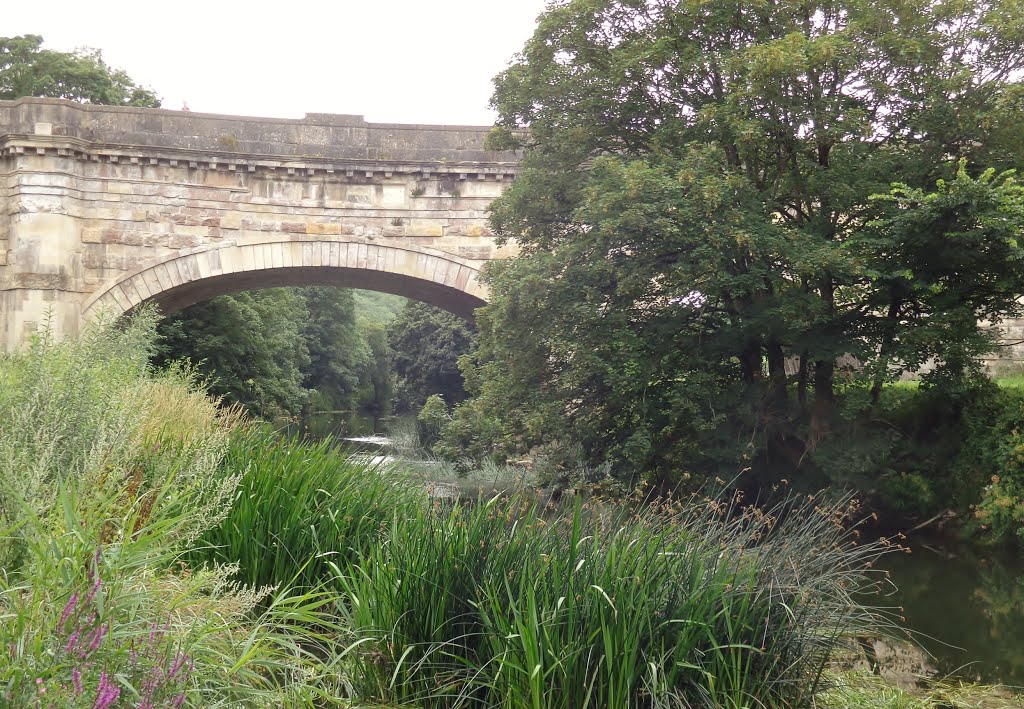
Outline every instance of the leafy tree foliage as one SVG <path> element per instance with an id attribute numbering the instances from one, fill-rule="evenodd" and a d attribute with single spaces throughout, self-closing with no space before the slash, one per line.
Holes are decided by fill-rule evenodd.
<path id="1" fill-rule="evenodd" d="M 390 412 L 392 393 L 390 354 L 382 325 L 357 318 L 353 290 L 327 287 L 304 287 L 261 290 L 221 297 L 192 306 L 167 318 L 159 328 L 164 338 L 158 365 L 186 357 L 196 363 L 212 382 L 211 391 L 264 417 L 297 416 L 309 405 L 319 410 L 362 410 L 378 418 Z"/>
<path id="2" fill-rule="evenodd" d="M 162 340 L 155 362 L 158 366 L 183 358 L 191 359 L 209 380 L 211 393 L 266 417 L 299 412 L 309 397 L 303 383 L 306 369 L 310 362 L 309 351 L 301 330 L 307 311 L 303 296 L 292 289 L 267 289 L 217 298 L 194 305 L 165 319 L 158 327 Z"/>
<path id="3" fill-rule="evenodd" d="M 520 242 L 524 257 L 489 269 L 493 300 L 482 314 L 479 363 L 470 375 L 483 408 L 501 421 L 502 446 L 525 447 L 554 438 L 581 440 L 595 458 L 617 460 L 631 470 L 676 469 L 701 451 L 730 450 L 732 460 L 748 458 L 769 445 L 799 461 L 835 423 L 837 379 L 860 375 L 835 368 L 841 355 L 852 355 L 877 384 L 902 368 L 936 357 L 940 372 L 962 370 L 965 358 L 988 346 L 975 322 L 1015 314 L 1022 287 L 1012 182 L 979 173 L 984 165 L 1010 169 L 1024 163 L 1019 131 L 1024 63 L 1024 6 L 1017 0 L 960 3 L 923 0 L 745 3 L 728 0 L 569 0 L 551 5 L 515 63 L 497 78 L 493 103 L 500 117 L 491 145 L 525 150 L 517 182 L 491 207 L 497 233 Z M 888 199 L 872 199 L 896 182 L 903 186 Z"/>
<path id="4" fill-rule="evenodd" d="M 37 35 L 0 38 L 0 99 L 9 100 L 27 96 L 67 99 L 85 103 L 148 107 L 160 107 L 160 100 L 154 92 L 137 84 L 122 70 L 113 69 L 105 63 L 99 50 L 83 48 L 73 52 L 60 52 L 42 48 L 43 38 Z"/>
<path id="5" fill-rule="evenodd" d="M 358 289 L 354 291 L 355 306 L 358 317 L 368 322 L 386 326 L 398 316 L 408 301 L 403 297 L 381 292 Z"/>
<path id="6" fill-rule="evenodd" d="M 978 326 L 978 318 L 997 320 L 1006 315 L 1019 315 L 1020 306 L 1012 297 L 1023 292 L 1024 242 L 1024 188 L 1010 175 L 987 170 L 976 179 L 970 178 L 962 161 L 956 176 L 949 181 L 941 180 L 933 192 L 898 184 L 884 199 L 881 217 L 867 226 L 850 245 L 866 268 L 871 287 L 861 301 L 863 316 L 853 323 L 864 340 L 878 345 L 875 357 L 869 360 L 874 374 L 873 398 L 876 402 L 882 383 L 894 374 L 923 367 L 931 359 L 940 363 L 938 371 L 924 376 L 926 381 L 940 377 L 960 378 L 979 356 L 994 350 L 996 331 Z"/>
<path id="7" fill-rule="evenodd" d="M 362 369 L 360 381 L 361 385 L 358 401 L 360 410 L 371 416 L 376 420 L 391 414 L 394 395 L 394 376 L 391 368 L 392 356 L 386 330 L 380 323 L 360 317 L 356 320 L 370 357 Z"/>
<path id="8" fill-rule="evenodd" d="M 458 359 L 469 352 L 474 345 L 475 335 L 470 324 L 458 317 L 432 306 L 414 301 L 408 301 L 404 309 L 388 329 L 388 339 L 393 355 L 393 368 L 396 379 L 396 392 L 398 408 L 403 411 L 418 411 L 431 395 L 439 395 L 450 405 L 460 402 L 466 397 L 461 374 L 458 367 Z"/>
<path id="9" fill-rule="evenodd" d="M 330 409 L 351 409 L 355 404 L 360 391 L 361 378 L 373 355 L 356 324 L 354 296 L 352 290 L 327 287 L 305 287 L 297 290 L 304 299 L 305 309 L 299 320 L 310 361 L 304 372 L 304 386 L 317 392 L 320 406 Z"/>

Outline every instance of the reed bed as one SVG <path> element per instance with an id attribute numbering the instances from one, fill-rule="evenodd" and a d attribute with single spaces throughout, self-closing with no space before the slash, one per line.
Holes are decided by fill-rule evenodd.
<path id="1" fill-rule="evenodd" d="M 207 563 L 237 563 L 239 580 L 253 587 L 267 586 L 311 589 L 332 578 L 329 561 L 345 567 L 377 545 L 395 516 L 409 515 L 426 500 L 422 488 L 328 440 L 309 441 L 296 437 L 284 438 L 267 426 L 247 426 L 235 431 L 218 474 L 223 477 L 240 476 L 231 507 L 224 519 L 200 537 L 188 557 L 195 566 Z"/>
<path id="2" fill-rule="evenodd" d="M 862 604 L 877 582 L 868 568 L 886 549 L 886 544 L 858 545 L 847 521 L 857 510 L 850 502 L 831 506 L 816 498 L 791 499 L 767 509 L 704 499 L 623 504 L 581 503 L 557 514 L 541 509 L 527 497 L 493 498 L 476 505 L 429 509 L 393 523 L 386 542 L 369 550 L 355 566 L 336 568 L 344 599 L 339 607 L 350 630 L 354 685 L 367 699 L 441 707 L 771 707 L 805 707 L 823 687 L 822 674 L 833 652 L 849 637 L 876 632 L 888 622 L 884 614 Z"/>

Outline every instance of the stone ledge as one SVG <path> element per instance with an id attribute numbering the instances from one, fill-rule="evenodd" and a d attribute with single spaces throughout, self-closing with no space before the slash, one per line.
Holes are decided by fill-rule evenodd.
<path id="1" fill-rule="evenodd" d="M 426 180 L 439 175 L 454 176 L 461 182 L 473 180 L 499 182 L 515 180 L 519 166 L 509 163 L 471 162 L 463 163 L 394 161 L 385 159 L 369 161 L 305 156 L 300 159 L 284 159 L 271 155 L 247 155 L 229 154 L 217 151 L 199 152 L 160 147 L 149 150 L 137 145 L 77 144 L 45 140 L 41 137 L 12 134 L 0 134 L 0 157 L 32 156 L 37 157 L 62 157 L 84 162 L 186 168 L 207 172 L 233 173 L 238 172 L 278 174 L 282 176 L 319 177 L 347 181 L 351 178 L 363 185 L 367 179 L 385 181 L 397 175 L 414 175 Z"/>

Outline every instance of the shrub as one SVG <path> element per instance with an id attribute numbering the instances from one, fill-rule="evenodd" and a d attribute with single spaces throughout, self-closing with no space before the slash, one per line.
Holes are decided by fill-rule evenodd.
<path id="1" fill-rule="evenodd" d="M 425 403 L 417 415 L 417 429 L 420 445 L 427 450 L 431 450 L 440 439 L 441 432 L 451 419 L 447 404 L 441 395 L 433 394 L 426 399 Z"/>
<path id="2" fill-rule="evenodd" d="M 874 584 L 866 568 L 883 552 L 879 545 L 858 546 L 842 520 L 853 508 L 829 506 L 812 497 L 764 511 L 711 500 L 651 503 L 631 510 L 589 503 L 546 519 L 528 499 L 492 499 L 480 505 L 395 520 L 386 543 L 369 551 L 355 569 L 338 569 L 346 601 L 341 605 L 353 633 L 352 654 L 357 658 L 356 687 L 364 696 L 386 701 L 416 701 L 428 706 L 578 707 L 633 706 L 805 706 L 817 690 L 823 668 L 844 637 L 868 633 L 885 619 L 860 603 Z"/>
<path id="3" fill-rule="evenodd" d="M 28 349 L 0 358 L 0 456 L 4 470 L 0 480 L 0 520 L 17 529 L 35 514 L 45 518 L 52 512 L 58 488 L 69 485 L 75 489 L 83 505 L 117 491 L 126 506 L 137 500 L 149 500 L 149 515 L 157 489 L 169 484 L 176 507 L 167 512 L 189 516 L 176 531 L 186 538 L 216 521 L 226 507 L 236 480 L 216 480 L 211 474 L 221 459 L 229 428 L 237 419 L 237 413 L 221 410 L 203 394 L 200 384 L 189 370 L 176 368 L 155 376 L 148 367 L 148 356 L 155 333 L 155 316 L 146 311 L 121 328 L 105 323 L 90 329 L 80 341 L 57 344 L 40 335 Z M 16 565 L 23 539 L 16 532 L 0 544 L 0 558 L 9 567 Z"/>

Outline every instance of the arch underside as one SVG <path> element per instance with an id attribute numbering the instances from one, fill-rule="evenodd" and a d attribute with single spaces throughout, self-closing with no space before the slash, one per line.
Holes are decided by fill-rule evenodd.
<path id="1" fill-rule="evenodd" d="M 208 277 L 166 290 L 145 301 L 156 303 L 164 314 L 170 314 L 194 304 L 220 296 L 251 290 L 279 287 L 319 285 L 370 290 L 397 295 L 431 304 L 472 321 L 474 310 L 486 304 L 484 300 L 455 289 L 404 275 L 336 267 L 290 267 L 220 275 Z"/>
<path id="2" fill-rule="evenodd" d="M 193 304 L 219 296 L 249 290 L 287 286 L 323 285 L 372 290 L 407 297 L 434 305 L 466 319 L 473 319 L 473 310 L 486 304 L 486 291 L 477 279 L 479 272 L 476 264 L 442 252 L 411 245 L 383 245 L 361 242 L 292 240 L 226 246 L 171 256 L 157 263 L 149 264 L 103 287 L 82 305 L 82 314 L 87 320 L 101 312 L 126 313 L 145 303 L 156 303 L 164 313 L 171 313 Z"/>

